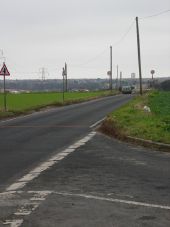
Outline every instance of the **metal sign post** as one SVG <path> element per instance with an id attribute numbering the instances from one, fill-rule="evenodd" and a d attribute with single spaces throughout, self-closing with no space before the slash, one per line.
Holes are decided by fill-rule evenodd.
<path id="1" fill-rule="evenodd" d="M 6 84 L 5 77 L 6 69 L 4 67 L 4 77 L 3 75 L 4 79 L 4 109 L 6 112 L 7 107 L 6 109 Z"/>
<path id="2" fill-rule="evenodd" d="M 8 110 L 7 109 L 7 105 L 6 94 L 6 76 L 10 76 L 10 74 L 4 62 L 3 65 L 3 66 L 0 72 L 0 75 L 3 76 L 4 82 L 4 111 Z"/>
<path id="3" fill-rule="evenodd" d="M 152 80 L 152 87 L 154 87 L 154 78 L 155 70 L 151 70 Z"/>
<path id="4" fill-rule="evenodd" d="M 151 70 L 152 77 L 152 81 L 154 79 L 153 76 L 155 74 L 155 70 Z"/>

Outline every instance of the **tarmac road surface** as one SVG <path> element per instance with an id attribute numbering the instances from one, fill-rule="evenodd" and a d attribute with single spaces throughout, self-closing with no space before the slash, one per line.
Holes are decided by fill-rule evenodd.
<path id="1" fill-rule="evenodd" d="M 23 117 L 10 121 L 0 123 L 0 133 L 2 140 L 0 140 L 0 183 L 1 187 L 0 200 L 0 227 L 8 226 L 17 227 L 92 227 L 135 226 L 156 226 L 165 227 L 170 226 L 170 154 L 157 151 L 153 151 L 124 143 L 95 132 L 93 127 L 98 120 L 99 121 L 108 113 L 129 100 L 132 96 L 121 96 L 111 97 L 80 104 L 55 109 L 45 112 Z"/>
<path id="2" fill-rule="evenodd" d="M 29 116 L 21 117 L 12 120 L 2 121 L 0 123 L 0 191 L 4 191 L 4 189 L 16 179 L 23 175 L 43 160 L 45 160 L 53 153 L 62 150 L 70 145 L 80 138 L 83 138 L 86 134 L 92 130 L 91 126 L 106 116 L 110 112 L 128 101 L 132 96 L 119 95 L 117 96 L 107 97 L 92 101 L 53 109 L 42 112 L 38 112 Z"/>

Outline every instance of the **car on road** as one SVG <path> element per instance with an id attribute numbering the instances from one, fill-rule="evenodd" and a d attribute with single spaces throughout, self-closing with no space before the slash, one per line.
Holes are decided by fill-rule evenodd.
<path id="1" fill-rule="evenodd" d="M 131 86 L 123 86 L 122 89 L 122 94 L 132 94 L 132 90 Z"/>

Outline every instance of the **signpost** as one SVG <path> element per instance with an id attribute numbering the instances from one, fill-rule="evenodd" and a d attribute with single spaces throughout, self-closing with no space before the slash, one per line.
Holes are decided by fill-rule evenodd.
<path id="1" fill-rule="evenodd" d="M 152 78 L 153 81 L 153 75 L 155 74 L 155 70 L 151 70 Z"/>
<path id="2" fill-rule="evenodd" d="M 155 74 L 155 70 L 151 70 L 152 78 L 152 87 L 154 87 L 154 79 L 153 75 Z"/>
<path id="3" fill-rule="evenodd" d="M 0 76 L 3 76 L 4 80 L 4 110 L 5 112 L 7 108 L 6 97 L 6 83 L 5 79 L 7 79 L 4 77 L 9 76 L 10 76 L 10 74 L 4 62 L 2 68 L 0 71 Z"/>

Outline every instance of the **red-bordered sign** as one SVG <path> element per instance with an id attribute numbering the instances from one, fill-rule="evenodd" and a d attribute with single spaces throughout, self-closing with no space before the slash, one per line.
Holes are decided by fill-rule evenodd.
<path id="1" fill-rule="evenodd" d="M 3 76 L 10 76 L 10 74 L 7 68 L 5 63 L 3 63 L 2 69 L 0 71 L 0 75 Z"/>

